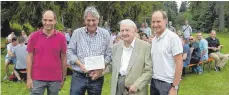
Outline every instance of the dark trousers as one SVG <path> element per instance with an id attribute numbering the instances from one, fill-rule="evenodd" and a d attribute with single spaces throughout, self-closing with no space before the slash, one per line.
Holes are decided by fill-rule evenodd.
<path id="1" fill-rule="evenodd" d="M 154 79 L 152 77 L 151 81 L 150 90 L 150 95 L 168 95 L 171 88 L 171 83 L 168 83 L 160 80 Z"/>
<path id="2" fill-rule="evenodd" d="M 85 95 L 86 89 L 88 94 L 89 95 L 101 95 L 103 83 L 104 81 L 104 77 L 101 77 L 96 80 L 91 80 L 91 77 L 90 77 L 84 73 L 76 72 L 78 71 L 73 71 L 72 79 L 71 82 L 70 95 Z"/>

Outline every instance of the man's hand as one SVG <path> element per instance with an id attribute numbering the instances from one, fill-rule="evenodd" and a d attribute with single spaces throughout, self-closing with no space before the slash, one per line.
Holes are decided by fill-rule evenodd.
<path id="1" fill-rule="evenodd" d="M 88 73 L 89 72 L 85 69 L 85 65 L 83 63 L 82 65 L 81 63 L 80 68 L 84 73 Z"/>
<path id="2" fill-rule="evenodd" d="M 102 76 L 103 76 L 103 69 L 96 69 L 98 70 L 94 70 L 90 72 L 90 76 L 92 80 L 95 80 Z"/>
<path id="3" fill-rule="evenodd" d="M 64 85 L 65 79 L 61 81 L 61 85 L 59 89 L 61 90 L 62 89 Z"/>
<path id="4" fill-rule="evenodd" d="M 137 92 L 137 88 L 133 85 L 131 85 L 129 89 L 129 93 L 132 93 L 133 94 Z"/>
<path id="5" fill-rule="evenodd" d="M 32 89 L 33 87 L 33 83 L 32 79 L 27 79 L 27 84 L 26 84 L 28 89 Z"/>
<path id="6" fill-rule="evenodd" d="M 177 90 L 173 87 L 172 87 L 169 92 L 169 95 L 177 95 Z"/>

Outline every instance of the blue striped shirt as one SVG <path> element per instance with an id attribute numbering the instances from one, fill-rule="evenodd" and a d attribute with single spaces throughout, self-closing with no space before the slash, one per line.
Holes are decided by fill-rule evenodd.
<path id="1" fill-rule="evenodd" d="M 84 63 L 84 58 L 86 57 L 95 56 L 104 55 L 105 61 L 105 63 L 109 63 L 111 60 L 111 52 L 110 35 L 108 31 L 102 28 L 98 27 L 96 31 L 93 36 L 88 33 L 86 27 L 82 27 L 75 30 L 74 31 L 69 44 L 68 49 L 68 56 L 67 54 L 68 60 L 68 64 L 72 65 L 72 68 L 77 71 L 82 72 L 82 71 L 78 65 L 75 64 L 76 60 L 79 60 L 83 65 Z"/>

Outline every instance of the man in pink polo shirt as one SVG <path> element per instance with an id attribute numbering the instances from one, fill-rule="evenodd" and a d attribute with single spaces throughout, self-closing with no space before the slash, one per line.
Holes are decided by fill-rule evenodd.
<path id="1" fill-rule="evenodd" d="M 54 25 L 56 24 L 56 16 L 54 12 L 50 10 L 48 10 L 42 13 L 42 22 L 44 27 L 41 29 L 33 33 L 32 34 L 28 42 L 27 51 L 28 51 L 27 60 L 27 87 L 32 90 L 30 95 L 44 95 L 44 91 L 47 87 L 47 95 L 58 95 L 59 88 L 60 89 L 61 89 L 64 83 L 66 72 L 66 49 L 67 47 L 66 42 L 67 44 L 65 37 L 54 29 Z"/>

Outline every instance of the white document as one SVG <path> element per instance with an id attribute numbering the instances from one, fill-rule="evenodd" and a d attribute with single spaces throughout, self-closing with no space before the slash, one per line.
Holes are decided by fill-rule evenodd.
<path id="1" fill-rule="evenodd" d="M 98 56 L 86 57 L 84 58 L 85 64 L 85 69 L 88 70 L 103 69 L 105 68 L 104 57 L 105 56 L 102 55 Z"/>

